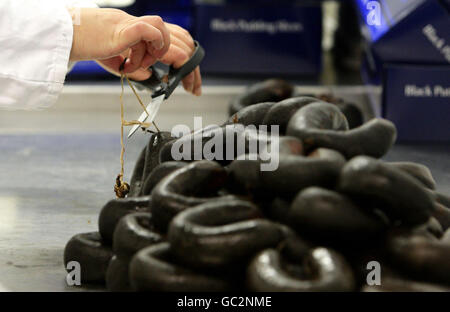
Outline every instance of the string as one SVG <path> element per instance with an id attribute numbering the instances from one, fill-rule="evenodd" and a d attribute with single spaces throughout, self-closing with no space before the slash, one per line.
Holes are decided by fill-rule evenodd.
<path id="1" fill-rule="evenodd" d="M 125 75 L 126 81 L 127 79 L 128 84 L 131 88 L 138 101 L 143 109 L 147 115 L 147 116 L 149 115 L 145 105 L 143 103 L 140 97 L 136 91 L 133 85 L 130 81 L 128 77 L 126 76 Z"/>
<path id="2" fill-rule="evenodd" d="M 141 122 L 136 120 L 128 121 L 124 120 L 124 103 L 123 99 L 124 93 L 124 79 L 126 79 L 133 92 L 141 106 L 144 110 L 148 117 L 149 114 L 147 110 L 140 97 L 136 91 L 133 85 L 128 78 L 121 69 L 121 84 L 120 105 L 121 127 L 121 142 L 120 165 L 121 169 L 119 174 L 116 179 L 116 182 L 114 186 L 114 191 L 118 198 L 124 198 L 129 192 L 130 188 L 129 184 L 123 181 L 124 173 L 124 156 L 125 152 L 124 139 L 124 126 L 131 126 L 138 125 L 145 129 L 149 127 L 153 124 L 159 133 L 160 131 L 154 122 L 150 123 Z"/>
<path id="3" fill-rule="evenodd" d="M 141 106 L 147 115 L 148 116 L 149 114 L 139 95 L 136 91 L 134 87 L 134 86 L 126 75 L 125 76 L 125 77 L 128 83 Z M 161 132 L 154 121 L 152 123 L 139 123 L 139 121 L 132 121 L 130 122 L 132 123 L 134 122 L 134 124 L 127 124 L 128 125 L 140 124 L 141 126 L 145 128 L 150 127 L 151 124 L 155 127 L 158 133 Z"/>
<path id="4" fill-rule="evenodd" d="M 124 75 L 125 74 L 121 73 L 121 86 L 120 103 L 121 111 L 120 109 L 121 119 L 121 148 L 120 161 L 121 167 L 120 172 L 116 179 L 116 183 L 114 187 L 114 191 L 118 198 L 124 198 L 128 193 L 130 188 L 128 183 L 123 181 L 124 171 L 124 155 L 125 151 L 124 140 L 124 121 L 125 123 L 124 116 L 124 105 L 123 101 L 124 89 Z"/>

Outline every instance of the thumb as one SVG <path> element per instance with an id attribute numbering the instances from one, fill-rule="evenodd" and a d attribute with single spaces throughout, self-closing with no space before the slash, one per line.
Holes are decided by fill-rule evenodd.
<path id="1" fill-rule="evenodd" d="M 125 58 L 122 56 L 117 56 L 109 59 L 99 60 L 98 59 L 97 63 L 106 70 L 116 75 L 120 75 L 119 69 Z M 139 68 L 139 69 L 133 72 L 128 74 L 128 77 L 133 80 L 138 81 L 142 81 L 147 79 L 151 77 L 151 72 L 149 69 Z"/>
<path id="2" fill-rule="evenodd" d="M 110 58 L 101 60 L 98 60 L 98 64 L 99 62 L 102 66 L 103 67 L 109 71 L 113 71 L 112 72 L 117 74 L 120 70 L 119 69 L 121 65 L 124 61 L 125 60 L 124 56 L 120 55 Z"/>

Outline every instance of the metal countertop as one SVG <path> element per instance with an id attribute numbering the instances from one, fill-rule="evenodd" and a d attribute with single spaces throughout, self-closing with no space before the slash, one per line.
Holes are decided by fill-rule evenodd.
<path id="1" fill-rule="evenodd" d="M 5 113 L 0 114 L 7 123 L 0 128 L 0 291 L 3 286 L 12 291 L 79 291 L 81 288 L 68 288 L 65 283 L 65 271 L 63 267 L 63 252 L 65 244 L 73 235 L 83 232 L 96 231 L 98 214 L 105 203 L 114 196 L 112 189 L 119 167 L 120 144 L 116 110 L 112 111 L 100 117 L 92 112 L 82 114 L 84 120 L 77 120 L 81 113 L 68 104 L 65 109 L 70 112 L 69 129 L 59 118 L 67 115 L 63 109 L 50 110 L 48 115 L 39 112 L 31 116 L 27 128 L 16 125 L 8 118 L 15 118 L 17 112 Z M 398 145 L 386 156 L 388 160 L 416 161 L 425 164 L 431 169 L 440 190 L 450 194 L 450 146 L 434 145 Z M 140 149 L 146 144 L 147 137 L 140 133 L 127 143 L 125 172 L 128 181 Z M 216 93 L 205 99 L 221 103 L 208 111 L 206 106 L 197 107 L 197 111 L 209 114 L 207 120 L 213 122 L 225 119 L 227 97 L 219 98 Z M 39 120 L 36 116 L 49 118 L 44 126 L 45 131 L 38 131 Z M 101 129 L 95 127 L 99 118 L 103 118 Z M 170 125 L 169 119 L 162 124 Z M 78 122 L 79 131 L 75 131 Z"/>

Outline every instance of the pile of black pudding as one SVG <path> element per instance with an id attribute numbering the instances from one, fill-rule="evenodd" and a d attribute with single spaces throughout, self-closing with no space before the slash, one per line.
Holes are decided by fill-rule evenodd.
<path id="1" fill-rule="evenodd" d="M 231 102 L 231 118 L 220 127 L 209 127 L 176 139 L 164 132 L 152 135 L 140 155 L 134 169 L 129 197 L 122 199 L 113 199 L 104 206 L 99 217 L 99 232 L 75 235 L 65 246 L 64 262 L 80 262 L 82 284 L 103 283 L 112 291 L 369 291 L 450 291 L 450 197 L 436 191 L 436 183 L 427 167 L 411 162 L 385 162 L 381 159 L 395 143 L 396 127 L 387 120 L 373 119 L 364 123 L 354 108 L 313 97 L 293 97 L 293 87 L 281 80 L 271 80 L 256 85 Z M 203 147 L 208 146 L 213 138 L 226 138 L 231 132 L 234 138 L 243 138 L 244 146 L 233 150 L 231 159 L 208 160 L 208 155 L 200 155 L 200 160 L 175 160 L 171 152 L 180 141 L 192 147 L 198 143 Z M 251 141 L 264 142 L 270 147 L 278 146 L 276 170 L 261 171 L 262 166 L 269 161 L 251 149 Z M 278 135 L 258 129 L 259 125 L 279 126 Z M 377 285 L 376 273 L 369 269 L 381 267 L 381 285 Z M 196 159 L 193 149 L 182 151 Z"/>

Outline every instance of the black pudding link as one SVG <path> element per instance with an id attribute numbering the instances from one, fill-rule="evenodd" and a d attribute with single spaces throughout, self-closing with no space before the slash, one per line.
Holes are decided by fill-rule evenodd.
<path id="1" fill-rule="evenodd" d="M 339 191 L 349 194 L 354 197 L 363 198 L 370 202 L 376 202 L 380 203 L 380 207 L 389 217 L 403 222 L 410 225 L 418 225 L 426 222 L 434 210 L 434 203 L 433 199 L 421 184 L 414 178 L 400 170 L 387 165 L 381 161 L 365 156 L 359 156 L 352 159 L 346 164 L 341 173 L 338 186 Z"/>
<path id="2" fill-rule="evenodd" d="M 98 223 L 99 227 L 99 231 L 101 235 L 103 240 L 108 244 L 112 244 L 114 231 L 117 224 L 122 217 L 130 213 L 137 212 L 142 212 L 149 211 L 152 204 L 152 200 L 151 196 L 145 196 L 141 197 L 131 197 L 120 199 L 113 199 L 108 202 L 102 209 L 99 216 Z"/>
<path id="3" fill-rule="evenodd" d="M 429 168 L 421 164 L 416 163 L 412 162 L 389 162 L 385 164 L 401 170 L 409 174 L 415 178 L 419 181 L 426 187 L 432 190 L 436 189 L 436 183 L 433 177 Z"/>
<path id="4" fill-rule="evenodd" d="M 364 121 L 364 117 L 362 111 L 355 105 L 351 103 L 343 102 L 342 103 L 338 103 L 336 104 L 337 106 L 345 116 L 349 124 L 349 129 L 353 129 L 363 125 Z"/>
<path id="5" fill-rule="evenodd" d="M 176 214 L 186 209 L 203 203 L 209 201 L 214 201 L 223 200 L 218 195 L 218 191 L 226 185 L 227 179 L 227 173 L 225 169 L 217 163 L 212 161 L 198 161 L 190 164 L 173 172 L 167 176 L 153 189 L 152 194 L 153 199 L 152 208 L 153 221 L 156 228 L 162 232 L 166 231 L 169 223 Z"/>
<path id="6" fill-rule="evenodd" d="M 180 292 L 211 292 L 230 291 L 231 287 L 229 283 L 221 278 L 205 275 L 182 267 L 174 261 L 171 252 L 172 249 L 169 243 L 161 243 L 143 249 L 134 256 L 130 264 L 130 281 L 134 290 L 139 291 L 157 291 Z"/>
<path id="7" fill-rule="evenodd" d="M 312 249 L 305 257 L 300 253 L 293 259 L 289 259 L 281 254 L 279 250 L 275 249 L 267 249 L 262 251 L 253 258 L 247 270 L 247 286 L 250 291 L 267 292 L 346 292 L 355 290 L 355 279 L 351 267 L 344 258 L 337 252 L 327 248 L 319 247 Z"/>
<path id="8" fill-rule="evenodd" d="M 234 147 L 233 151 L 237 152 L 237 141 L 236 136 L 239 136 L 241 132 L 245 130 L 244 125 L 238 123 L 236 124 L 225 125 L 221 127 L 215 126 L 206 127 L 185 135 L 164 145 L 160 152 L 160 161 L 162 162 L 175 161 L 173 160 L 190 162 L 198 160 L 211 160 L 213 159 L 224 165 L 228 164 L 230 161 L 226 159 L 229 158 L 234 159 L 237 155 L 235 154 L 230 156 L 219 153 L 218 157 L 214 157 L 217 155 L 208 155 L 210 151 L 214 154 L 215 150 L 216 144 L 224 144 L 218 147 L 227 153 L 227 139 L 234 137 Z M 218 138 L 219 142 L 216 142 Z"/>
<path id="9" fill-rule="evenodd" d="M 302 155 L 304 155 L 304 149 L 302 141 L 294 137 L 288 136 L 282 136 L 277 138 L 278 150 L 279 154 Z M 271 151 L 276 150 L 275 145 L 274 146 L 275 140 L 273 139 L 269 142 L 268 147 L 268 151 Z"/>
<path id="10" fill-rule="evenodd" d="M 397 133 L 395 127 L 391 122 L 384 119 L 373 119 L 359 127 L 350 130 L 344 115 L 334 105 L 327 103 L 314 103 L 306 106 L 296 112 L 289 122 L 287 130 L 287 135 L 292 135 L 302 140 L 307 150 L 319 147 L 324 147 L 336 150 L 340 152 L 348 158 L 351 158 L 358 155 L 365 155 L 379 158 L 385 155 L 395 142 Z"/>
<path id="11" fill-rule="evenodd" d="M 363 124 L 363 116 L 357 106 L 327 95 L 316 98 L 303 96 L 292 97 L 293 86 L 281 80 L 269 80 L 253 86 L 231 102 L 231 117 L 221 126 L 213 125 L 186 133 L 153 133 L 138 158 L 133 173 L 127 198 L 110 200 L 101 210 L 98 222 L 99 232 L 79 234 L 71 238 L 64 251 L 64 262 L 70 278 L 75 280 L 77 263 L 81 265 L 81 283 L 105 283 L 109 291 L 173 291 L 182 292 L 215 291 L 412 291 L 448 290 L 450 283 L 450 197 L 437 191 L 438 187 L 427 167 L 411 162 L 386 162 L 376 159 L 385 155 L 394 143 L 397 133 L 394 125 L 385 119 L 374 119 Z M 374 261 L 382 265 L 382 286 L 367 287 L 368 263 Z"/>
<path id="12" fill-rule="evenodd" d="M 142 175 L 141 186 L 143 185 L 146 180 L 148 175 L 152 172 L 155 167 L 160 164 L 160 159 L 159 157 L 160 151 L 164 145 L 174 139 L 169 132 L 159 132 L 152 135 L 146 147 L 145 162 Z"/>
<path id="13" fill-rule="evenodd" d="M 270 108 L 266 114 L 262 123 L 264 125 L 277 125 L 280 127 L 279 131 L 280 135 L 286 133 L 287 127 L 289 121 L 296 112 L 301 108 L 309 104 L 316 102 L 321 102 L 317 98 L 301 96 L 302 97 L 297 97 L 286 99 L 277 103 Z"/>
<path id="14" fill-rule="evenodd" d="M 147 177 L 153 169 L 155 167 L 160 163 L 160 156 L 159 158 L 160 151 L 164 145 L 174 139 L 169 132 L 159 132 L 158 133 L 152 134 L 145 148 L 141 152 L 134 168 L 130 182 L 130 190 L 129 197 L 139 196 L 142 192 L 141 190 L 145 181 Z"/>
<path id="15" fill-rule="evenodd" d="M 316 187 L 312 187 L 304 190 L 299 193 L 294 200 L 286 217 L 295 229 L 300 233 L 304 233 L 310 237 L 319 238 L 324 238 L 328 241 L 334 241 L 338 240 L 347 241 L 364 240 L 381 235 L 386 230 L 387 226 L 377 215 L 371 214 L 371 212 L 360 208 L 347 197 L 336 192 Z"/>
<path id="16" fill-rule="evenodd" d="M 156 244 L 162 241 L 163 237 L 154 230 L 151 213 L 144 212 L 142 213 L 134 213 L 124 216 L 118 223 L 114 232 L 113 246 L 113 250 L 116 255 L 124 257 L 131 257 L 139 250 L 150 245 Z"/>
<path id="17" fill-rule="evenodd" d="M 435 209 L 432 214 L 435 219 L 439 222 L 442 227 L 443 231 L 445 231 L 450 228 L 450 209 L 443 205 L 437 202 L 435 202 Z"/>
<path id="18" fill-rule="evenodd" d="M 425 280 L 450 285 L 450 244 L 443 241 L 433 241 L 420 236 L 409 236 L 399 235 L 391 238 L 388 242 L 387 249 L 392 261 L 403 271 L 414 277 Z"/>
<path id="19" fill-rule="evenodd" d="M 132 290 L 129 280 L 129 264 L 131 259 L 127 257 L 119 257 L 114 255 L 110 261 L 107 269 L 106 276 L 106 286 L 109 291 L 116 292 L 128 292 Z"/>
<path id="20" fill-rule="evenodd" d="M 229 179 L 228 184 L 228 188 L 234 192 L 232 193 L 244 195 L 249 194 L 256 194 L 262 190 L 262 182 L 260 177 L 261 167 L 261 163 L 256 154 L 252 154 L 252 156 L 246 154 L 239 157 L 231 163 L 228 167 Z"/>
<path id="21" fill-rule="evenodd" d="M 111 247 L 105 245 L 99 233 L 97 232 L 92 232 L 90 233 L 78 234 L 72 237 L 65 246 L 64 255 L 64 264 L 66 268 L 68 263 L 74 261 L 79 263 L 81 271 L 81 283 L 103 284 L 105 281 L 105 276 L 109 262 L 113 255 Z"/>
<path id="22" fill-rule="evenodd" d="M 172 251 L 179 261 L 191 267 L 202 269 L 211 269 L 237 265 L 244 261 L 244 263 L 254 254 L 262 249 L 276 246 L 284 237 L 286 231 L 277 224 L 265 219 L 261 219 L 261 213 L 259 209 L 249 202 L 238 200 L 223 200 L 214 202 L 209 202 L 187 210 L 176 216 L 171 223 L 168 235 L 168 239 L 172 247 Z"/>
<path id="23" fill-rule="evenodd" d="M 130 191 L 128 195 L 129 197 L 133 197 L 138 196 L 141 190 L 142 184 L 142 178 L 144 169 L 146 152 L 146 146 L 141 152 L 135 165 L 130 182 Z"/>
<path id="24" fill-rule="evenodd" d="M 149 195 L 155 186 L 165 177 L 169 174 L 176 170 L 181 168 L 189 164 L 185 162 L 169 161 L 168 162 L 164 162 L 155 167 L 151 173 L 147 177 L 145 181 L 141 190 L 141 195 Z"/>
<path id="25" fill-rule="evenodd" d="M 269 110 L 276 102 L 265 102 L 261 103 L 252 105 L 245 107 L 231 116 L 228 120 L 224 125 L 228 125 L 238 123 L 242 124 L 245 126 L 249 125 L 253 125 L 257 126 L 263 124 L 263 120 L 266 114 Z"/>
<path id="26" fill-rule="evenodd" d="M 343 158 L 336 157 L 334 153 L 328 153 L 323 158 L 324 153 L 308 157 L 293 155 L 280 155 L 278 167 L 275 171 L 261 171 L 260 174 L 262 185 L 267 191 L 271 191 L 277 194 L 283 194 L 287 196 L 295 195 L 299 191 L 310 186 L 333 187 L 336 183 L 341 169 L 344 165 Z"/>
<path id="27" fill-rule="evenodd" d="M 230 116 L 236 113 L 242 109 L 248 106 L 264 102 L 278 102 L 291 97 L 293 93 L 293 86 L 287 82 L 283 80 L 279 79 L 270 79 L 253 85 L 248 88 L 245 93 L 241 94 L 236 97 L 230 102 L 229 111 Z"/>

